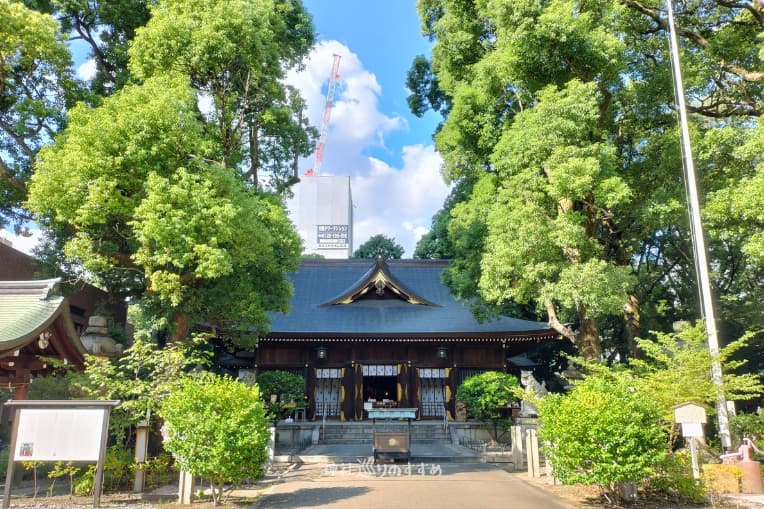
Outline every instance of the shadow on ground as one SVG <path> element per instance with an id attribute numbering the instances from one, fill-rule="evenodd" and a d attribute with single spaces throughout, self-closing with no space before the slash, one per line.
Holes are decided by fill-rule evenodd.
<path id="1" fill-rule="evenodd" d="M 271 494 L 262 496 L 254 507 L 258 508 L 290 507 L 288 508 L 313 507 L 321 506 L 341 500 L 362 495 L 370 490 L 364 487 L 328 487 L 324 488 L 304 488 L 288 493 Z"/>

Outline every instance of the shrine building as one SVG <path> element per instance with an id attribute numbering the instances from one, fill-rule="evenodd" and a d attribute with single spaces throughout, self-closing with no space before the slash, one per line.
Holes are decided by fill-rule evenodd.
<path id="1" fill-rule="evenodd" d="M 363 420 L 365 404 L 417 408 L 420 419 L 453 417 L 455 412 L 455 391 L 464 378 L 489 370 L 520 373 L 507 359 L 535 350 L 543 342 L 555 339 L 558 335 L 545 323 L 506 317 L 479 323 L 466 305 L 453 297 L 440 278 L 449 262 L 437 260 L 378 260 L 339 260 L 304 259 L 297 272 L 291 275 L 294 291 L 289 314 L 274 314 L 271 333 L 260 339 L 255 351 L 240 351 L 228 356 L 222 364 L 244 376 L 275 370 L 283 370 L 305 376 L 308 396 L 306 411 L 308 419 Z"/>

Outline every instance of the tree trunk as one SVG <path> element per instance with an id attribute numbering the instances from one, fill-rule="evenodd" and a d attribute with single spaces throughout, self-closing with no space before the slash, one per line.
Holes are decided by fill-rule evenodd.
<path id="1" fill-rule="evenodd" d="M 170 337 L 171 341 L 187 341 L 190 330 L 190 323 L 188 317 L 184 312 L 177 310 L 173 316 L 173 325 Z"/>
<path id="2" fill-rule="evenodd" d="M 640 358 L 640 352 L 637 347 L 635 339 L 640 336 L 641 326 L 640 303 L 638 297 L 632 293 L 628 295 L 628 299 L 624 307 L 623 318 L 624 316 L 623 343 L 624 347 L 629 357 Z"/>
<path id="3" fill-rule="evenodd" d="M 602 352 L 601 344 L 599 334 L 599 327 L 596 320 L 587 317 L 587 309 L 583 306 L 579 306 L 580 328 L 577 338 L 577 345 L 583 358 L 589 360 L 599 360 L 601 356 Z"/>
<path id="4" fill-rule="evenodd" d="M 259 150 L 258 125 L 254 118 L 250 118 L 248 123 L 249 135 L 249 146 L 250 168 L 250 172 L 254 188 L 257 189 L 258 185 Z"/>

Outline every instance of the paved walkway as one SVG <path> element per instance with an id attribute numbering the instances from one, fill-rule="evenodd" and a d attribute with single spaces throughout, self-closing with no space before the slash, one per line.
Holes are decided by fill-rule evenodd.
<path id="1" fill-rule="evenodd" d="M 572 509 L 569 505 L 523 480 L 524 474 L 513 474 L 495 466 L 480 464 L 436 463 L 402 464 L 388 464 L 376 465 L 357 462 L 331 465 L 309 464 L 300 465 L 282 477 L 283 483 L 275 485 L 259 497 L 253 508 L 285 508 L 326 507 L 336 509 L 387 509 L 394 507 L 457 509 L 468 507 L 472 509 L 539 509 Z"/>
<path id="2" fill-rule="evenodd" d="M 340 463 L 355 462 L 372 456 L 372 444 L 320 444 L 310 446 L 295 454 L 279 456 L 276 460 L 283 463 Z M 480 462 L 480 455 L 471 449 L 462 446 L 449 444 L 421 444 L 413 443 L 411 449 L 411 462 L 446 462 L 451 463 Z"/>

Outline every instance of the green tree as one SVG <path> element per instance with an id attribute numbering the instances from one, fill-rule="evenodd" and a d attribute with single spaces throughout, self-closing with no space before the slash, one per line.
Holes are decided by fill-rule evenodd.
<path id="1" fill-rule="evenodd" d="M 269 414 L 272 418 L 277 420 L 284 419 L 294 411 L 294 407 L 304 405 L 305 399 L 305 380 L 303 376 L 280 370 L 272 370 L 259 373 L 256 378 L 256 382 L 259 388 L 260 394 L 269 410 Z M 276 397 L 276 401 L 270 401 L 274 394 Z"/>
<path id="2" fill-rule="evenodd" d="M 451 259 L 455 257 L 455 248 L 448 234 L 448 227 L 453 209 L 457 204 L 466 200 L 471 193 L 474 181 L 466 179 L 458 181 L 447 197 L 442 208 L 433 217 L 430 231 L 422 236 L 417 244 L 412 258 L 427 259 Z"/>
<path id="3" fill-rule="evenodd" d="M 354 251 L 351 258 L 360 259 L 372 259 L 381 256 L 386 259 L 400 259 L 404 251 L 403 247 L 396 243 L 395 239 L 381 234 L 379 234 L 371 237 Z"/>
<path id="4" fill-rule="evenodd" d="M 0 4 L 0 78 L 0 226 L 8 223 L 19 225 L 29 218 L 29 214 L 20 207 L 27 195 L 28 180 L 33 170 L 34 160 L 39 150 L 64 125 L 66 109 L 77 96 L 77 84 L 70 69 L 72 63 L 64 38 L 60 35 L 58 23 L 50 16 L 28 9 L 22 3 L 2 0 Z"/>
<path id="5" fill-rule="evenodd" d="M 132 79 L 127 67 L 128 59 L 127 51 L 138 27 L 145 25 L 149 18 L 149 4 L 143 0 L 102 1 L 98 0 L 24 0 L 26 4 L 32 8 L 55 17 L 60 21 L 62 35 L 69 40 L 77 41 L 85 46 L 88 51 L 87 57 L 93 60 L 96 72 L 94 77 L 89 83 L 90 89 L 97 96 L 106 96 L 120 89 Z"/>
<path id="6" fill-rule="evenodd" d="M 691 326 L 686 326 L 676 333 L 656 333 L 654 340 L 638 339 L 638 346 L 644 358 L 632 359 L 629 370 L 638 378 L 641 394 L 647 394 L 659 405 L 667 423 L 673 420 L 673 406 L 690 401 L 707 405 L 713 415 L 716 401 L 718 388 L 710 377 L 712 358 L 707 346 L 707 338 L 701 322 Z M 764 388 L 758 374 L 739 372 L 746 362 L 734 359 L 736 352 L 745 347 L 748 337 L 744 337 L 730 343 L 721 349 L 718 359 L 723 367 L 725 399 L 732 401 L 743 401 L 753 399 L 764 393 Z"/>
<path id="7" fill-rule="evenodd" d="M 256 382 L 265 401 L 270 401 L 271 395 L 276 395 L 279 400 L 286 403 L 293 401 L 301 402 L 305 397 L 305 380 L 303 376 L 280 370 L 262 371 L 257 377 Z"/>
<path id="8" fill-rule="evenodd" d="M 466 378 L 458 387 L 456 397 L 466 403 L 467 413 L 469 417 L 492 422 L 493 426 L 493 440 L 498 440 L 499 436 L 498 429 L 500 422 L 506 418 L 509 404 L 517 400 L 517 395 L 519 388 L 518 380 L 514 375 L 493 371 L 489 371 Z"/>
<path id="9" fill-rule="evenodd" d="M 501 408 L 506 408 L 510 402 L 517 400 L 516 391 L 519 386 L 518 380 L 514 375 L 493 371 L 489 371 L 469 377 L 460 384 L 457 390 L 457 399 L 467 402 L 467 412 L 470 417 L 483 420 L 495 420 L 502 417 Z"/>
<path id="10" fill-rule="evenodd" d="M 216 160 L 222 154 L 218 144 L 205 136 L 204 125 L 198 120 L 195 95 L 184 77 L 170 74 L 147 79 L 142 85 L 131 85 L 105 100 L 97 109 L 79 105 L 70 112 L 70 125 L 53 146 L 42 151 L 30 189 L 28 205 L 44 225 L 70 231 L 73 237 L 65 242 L 65 254 L 78 262 L 107 288 L 121 295 L 139 297 L 170 320 L 174 339 L 184 339 L 196 319 L 239 333 L 244 344 L 253 339 L 247 333 L 252 326 L 267 330 L 269 309 L 286 311 L 292 288 L 284 273 L 296 269 L 301 244 L 277 198 L 253 192 Z"/>
<path id="11" fill-rule="evenodd" d="M 300 62 L 314 42 L 315 37 L 310 17 L 299 0 L 238 0 L 221 3 L 186 0 L 165 0 L 153 6 L 151 18 L 145 27 L 140 28 L 130 49 L 130 68 L 140 80 L 170 71 L 180 72 L 189 77 L 193 87 L 213 100 L 211 111 L 206 113 L 208 128 L 219 142 L 222 152 L 219 157 L 227 167 L 239 165 L 242 178 L 257 187 L 261 170 L 270 173 L 276 188 L 287 187 L 297 181 L 296 158 L 310 154 L 315 131 L 308 129 L 302 114 L 304 103 L 296 91 L 282 83 L 286 71 Z"/>
<path id="12" fill-rule="evenodd" d="M 158 415 L 162 399 L 171 392 L 194 370 L 208 366 L 210 362 L 210 355 L 202 348 L 205 338 L 197 338 L 190 344 L 172 343 L 163 348 L 139 335 L 131 346 L 124 351 L 123 355 L 115 359 L 107 359 L 99 357 L 88 357 L 84 372 L 69 374 L 69 382 L 81 399 L 95 399 L 120 400 L 121 404 L 112 411 L 110 422 L 110 432 L 121 445 L 129 443 L 132 438 L 132 432 L 140 421 L 146 420 L 150 415 Z"/>
<path id="13" fill-rule="evenodd" d="M 166 449 L 174 454 L 180 468 L 197 476 L 211 480 L 214 505 L 220 505 L 224 482 L 236 484 L 246 479 L 258 479 L 262 477 L 267 456 L 266 448 L 269 442 L 268 421 L 265 416 L 265 410 L 256 385 L 249 387 L 241 382 L 207 373 L 195 380 L 187 379 L 162 402 L 161 414 L 167 424 L 168 438 L 164 444 Z"/>
<path id="14" fill-rule="evenodd" d="M 643 393 L 636 390 L 628 377 L 607 378 L 592 376 L 579 383 L 566 395 L 550 394 L 541 400 L 539 408 L 541 422 L 540 433 L 544 455 L 551 464 L 555 477 L 567 484 L 579 483 L 598 486 L 602 491 L 618 500 L 620 496 L 620 488 L 624 483 L 641 481 L 648 478 L 665 455 L 667 431 L 666 427 L 660 425 L 661 412 L 659 406 Z"/>
<path id="15" fill-rule="evenodd" d="M 651 5 L 638 2 L 606 0 L 583 4 L 560 0 L 545 3 L 459 0 L 426 0 L 418 3 L 424 33 L 434 41 L 430 67 L 417 58 L 410 74 L 414 113 L 430 105 L 446 116 L 434 139 L 444 159 L 444 176 L 451 181 L 475 180 L 473 192 L 446 217 L 448 236 L 455 258 L 445 278 L 458 298 L 482 300 L 490 308 L 512 301 L 536 307 L 560 334 L 577 344 L 586 357 L 599 357 L 604 337 L 606 350 L 627 356 L 635 352 L 640 330 L 670 330 L 672 321 L 697 316 L 694 274 L 684 200 L 664 15 Z M 761 87 L 764 76 L 759 40 L 764 18 L 758 8 L 701 0 L 678 7 L 686 81 L 696 122 L 693 135 L 705 191 L 719 200 L 710 245 L 715 282 L 726 296 L 721 304 L 730 339 L 738 335 L 747 314 L 762 315 L 760 292 L 763 272 L 756 256 L 759 200 L 744 200 L 734 187 L 740 182 L 756 188 L 758 173 L 755 129 L 762 110 Z M 449 107 L 445 110 L 429 99 L 435 86 Z M 737 148 L 734 141 L 743 139 L 747 148 Z"/>

